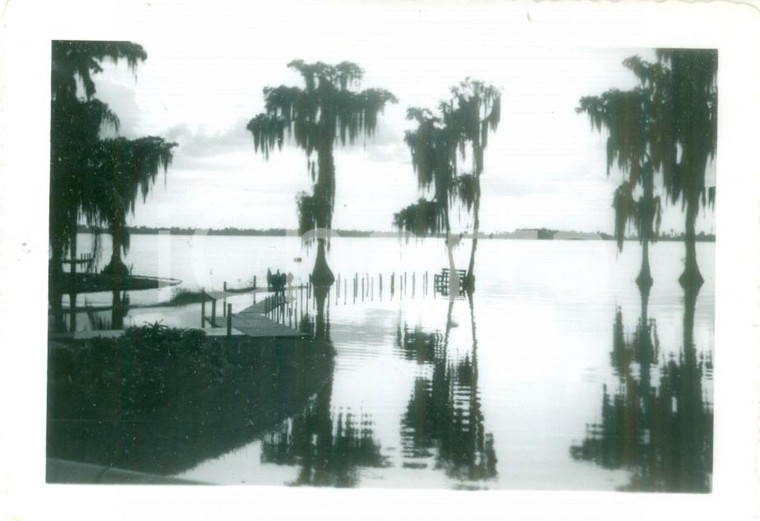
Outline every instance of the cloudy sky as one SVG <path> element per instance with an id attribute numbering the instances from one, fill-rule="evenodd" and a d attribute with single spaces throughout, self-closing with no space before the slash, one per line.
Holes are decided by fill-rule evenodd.
<path id="1" fill-rule="evenodd" d="M 159 135 L 179 144 L 167 178 L 158 182 L 145 203 L 138 206 L 132 221 L 134 225 L 215 228 L 230 226 L 252 228 L 297 227 L 295 194 L 310 187 L 304 152 L 290 145 L 266 161 L 256 153 L 245 123 L 263 109 L 263 86 L 300 85 L 300 77 L 285 65 L 293 59 L 334 63 L 345 60 L 356 62 L 366 71 L 362 87 L 382 87 L 394 93 L 400 102 L 384 111 L 376 137 L 356 146 L 335 149 L 337 191 L 334 227 L 342 229 L 390 230 L 393 213 L 419 197 L 403 133 L 410 126 L 403 116 L 409 106 L 433 107 L 448 95 L 448 88 L 468 76 L 488 81 L 502 88 L 502 122 L 486 150 L 480 229 L 491 232 L 537 227 L 613 232 L 612 192 L 621 179 L 619 171 L 605 176 L 604 137 L 592 131 L 585 117 L 574 112 L 580 96 L 633 87 L 634 79 L 620 63 L 633 53 L 651 59 L 654 53 L 648 49 L 553 45 L 545 39 L 539 42 L 508 36 L 501 25 L 491 24 L 485 11 L 469 11 L 437 18 L 434 13 L 406 9 L 402 16 L 391 8 L 351 20 L 322 13 L 315 24 L 312 13 L 256 12 L 231 14 L 206 10 L 194 15 L 191 2 L 185 2 L 184 23 L 169 33 L 161 21 L 173 12 L 158 12 L 129 37 L 147 50 L 148 58 L 133 75 L 125 65 L 107 65 L 97 81 L 98 97 L 110 104 L 121 119 L 123 136 Z M 662 229 L 683 229 L 680 206 L 667 210 Z M 523 9 L 514 13 L 516 24 L 540 23 L 540 13 Z M 700 230 L 713 231 L 713 212 L 706 212 L 699 222 Z M 470 219 L 464 218 L 458 227 L 466 230 Z M 707 183 L 715 182 L 712 168 Z"/>

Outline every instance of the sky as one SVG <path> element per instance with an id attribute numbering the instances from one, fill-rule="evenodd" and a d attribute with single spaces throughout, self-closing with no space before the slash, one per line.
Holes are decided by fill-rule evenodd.
<path id="1" fill-rule="evenodd" d="M 337 190 L 333 226 L 338 229 L 391 230 L 393 213 L 420 198 L 408 148 L 403 144 L 406 108 L 413 106 L 432 108 L 448 96 L 449 88 L 467 77 L 488 81 L 502 89 L 502 116 L 499 128 L 489 139 L 482 182 L 481 231 L 494 232 L 540 227 L 613 233 L 612 193 L 623 177 L 617 170 L 606 176 L 605 137 L 592 130 L 586 117 L 574 112 L 580 96 L 598 94 L 610 88 L 633 88 L 636 79 L 621 65 L 624 58 L 636 54 L 653 60 L 652 49 L 563 46 L 512 38 L 482 15 L 470 20 L 450 16 L 432 21 L 429 14 L 399 18 L 389 11 L 348 23 L 344 19 L 322 16 L 319 24 L 310 23 L 309 16 L 271 11 L 266 17 L 242 14 L 239 21 L 219 12 L 217 20 L 195 19 L 190 8 L 183 30 L 168 33 L 160 23 L 162 12 L 132 40 L 145 48 L 149 58 L 133 73 L 124 65 L 107 64 L 97 79 L 97 96 L 111 106 L 121 119 L 121 135 L 132 138 L 152 134 L 179 143 L 166 178 L 160 178 L 145 202 L 138 205 L 131 219 L 132 225 L 210 228 L 297 228 L 296 192 L 310 190 L 305 153 L 291 144 L 272 154 L 268 161 L 255 152 L 246 123 L 263 109 L 264 86 L 301 85 L 300 77 L 286 66 L 293 59 L 334 63 L 346 60 L 359 64 L 365 72 L 361 88 L 386 88 L 400 101 L 384 110 L 376 136 L 351 147 L 335 148 Z M 680 205 L 666 209 L 662 230 L 683 230 L 683 219 Z M 709 209 L 698 220 L 698 230 L 714 231 L 714 216 Z M 467 232 L 472 218 L 463 214 L 456 227 Z M 532 24 L 531 12 L 525 10 L 521 23 Z M 715 173 L 712 164 L 706 182 L 714 185 Z"/>

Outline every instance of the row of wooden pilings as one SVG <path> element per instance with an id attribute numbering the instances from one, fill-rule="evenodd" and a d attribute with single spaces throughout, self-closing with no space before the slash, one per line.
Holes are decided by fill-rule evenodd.
<path id="1" fill-rule="evenodd" d="M 389 300 L 408 298 L 426 298 L 434 293 L 433 277 L 429 271 L 423 272 L 395 272 L 388 274 L 379 273 L 375 275 L 355 273 L 351 276 L 338 275 L 334 284 L 330 287 L 326 300 L 327 305 L 348 305 L 360 302 Z M 316 302 L 311 284 L 283 289 L 279 297 L 272 295 L 265 300 L 265 315 L 282 324 L 297 328 L 299 317 L 311 310 L 316 310 Z"/>
<path id="2" fill-rule="evenodd" d="M 218 298 L 214 298 L 211 294 L 210 296 L 202 287 L 201 292 L 201 328 L 204 328 L 207 320 L 205 307 L 207 298 L 211 300 L 211 315 L 208 320 L 212 327 L 217 327 L 216 318 L 216 306 Z M 224 297 L 222 304 L 222 317 L 226 319 L 226 335 L 231 337 L 232 323 L 232 304 L 226 303 L 226 297 Z M 227 293 L 227 283 L 226 280 L 223 284 L 223 292 Z M 254 287 L 254 300 L 255 298 L 256 278 L 254 275 L 253 289 Z"/>
<path id="3" fill-rule="evenodd" d="M 377 273 L 376 275 L 356 273 L 352 276 L 344 276 L 340 273 L 327 293 L 326 304 L 331 305 L 347 305 L 361 302 L 390 299 L 419 298 L 426 298 L 436 293 L 430 272 L 393 272 L 389 274 Z M 310 316 L 310 310 L 316 311 L 316 300 L 314 296 L 313 286 L 309 283 L 305 285 L 287 287 L 265 297 L 263 303 L 263 314 L 274 321 L 292 328 L 298 328 L 300 316 Z M 203 296 L 211 299 L 211 316 L 206 318 L 206 298 L 202 298 L 202 327 L 208 322 L 216 328 L 216 299 L 204 292 Z M 226 318 L 228 335 L 231 328 L 231 304 L 227 304 L 225 297 L 223 301 L 222 316 Z M 253 290 L 253 303 L 256 304 L 256 291 Z M 228 290 L 226 281 L 224 291 Z"/>
<path id="4" fill-rule="evenodd" d="M 353 277 L 343 277 L 339 273 L 334 286 L 330 289 L 334 294 L 336 304 L 340 304 L 342 299 L 344 304 L 348 304 L 350 298 L 352 303 L 359 301 L 364 302 L 365 300 L 374 301 L 376 297 L 382 301 L 386 295 L 392 300 L 397 296 L 401 298 L 408 297 L 417 298 L 418 294 L 423 297 L 427 297 L 432 291 L 429 271 L 424 272 L 392 272 L 384 277 L 381 272 L 376 275 L 355 273 Z M 349 292 L 349 280 L 351 285 Z"/>
<path id="5" fill-rule="evenodd" d="M 216 318 L 216 304 L 218 299 L 211 297 L 211 316 L 207 319 L 206 316 L 206 298 L 207 294 L 203 291 L 202 295 L 201 306 L 201 328 L 204 328 L 207 320 L 209 321 L 212 327 L 217 327 Z M 226 303 L 226 298 L 222 305 L 223 312 L 222 316 L 226 319 L 227 336 L 231 336 L 232 322 L 232 304 Z"/>

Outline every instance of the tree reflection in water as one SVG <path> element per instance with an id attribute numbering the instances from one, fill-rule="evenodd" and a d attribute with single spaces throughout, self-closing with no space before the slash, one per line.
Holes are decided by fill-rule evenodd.
<path id="1" fill-rule="evenodd" d="M 451 329 L 453 301 L 449 304 L 445 334 L 425 332 L 418 328 L 411 330 L 406 327 L 397 329 L 397 345 L 405 358 L 429 369 L 416 378 L 412 394 L 402 421 L 402 450 L 406 459 L 404 466 L 410 468 L 424 468 L 428 466 L 427 459 L 434 458 L 434 468 L 443 469 L 449 477 L 465 482 L 489 480 L 496 476 L 496 459 L 492 434 L 485 432 L 478 388 L 477 340 L 473 304 L 470 297 L 472 337 L 472 349 L 462 357 L 449 352 L 449 334 Z"/>
<path id="2" fill-rule="evenodd" d="M 328 383 L 312 400 L 303 413 L 290 419 L 277 430 L 265 436 L 262 442 L 262 462 L 300 467 L 297 478 L 291 485 L 353 487 L 359 484 L 359 469 L 363 467 L 384 467 L 387 463 L 374 436 L 374 421 L 370 415 L 356 414 L 351 411 L 334 413 L 331 409 L 332 374 Z M 330 342 L 329 309 L 326 314 L 327 292 L 315 290 L 317 314 L 313 319 L 307 315 L 302 316 L 300 323 L 302 331 L 312 332 L 315 337 Z"/>
<path id="3" fill-rule="evenodd" d="M 694 341 L 694 316 L 698 291 L 691 289 L 684 293 L 683 346 L 677 356 L 661 360 L 655 322 L 648 319 L 648 292 L 641 292 L 641 319 L 632 337 L 628 339 L 624 333 L 622 312 L 618 310 L 613 329 L 613 348 L 610 362 L 618 377 L 617 389 L 611 393 L 605 385 L 602 400 L 601 422 L 587 425 L 586 437 L 580 445 L 571 447 L 572 457 L 592 461 L 606 468 L 625 468 L 632 471 L 631 481 L 625 488 L 629 490 L 656 491 L 707 492 L 711 489 L 713 434 L 713 414 L 712 405 L 702 386 L 703 373 L 712 369 L 711 354 L 698 354 Z M 659 374 L 659 384 L 652 383 L 652 373 Z"/>
<path id="4" fill-rule="evenodd" d="M 358 469 L 362 467 L 382 467 L 387 464 L 374 437 L 373 421 L 371 417 L 361 414 L 357 416 L 351 412 L 333 414 L 330 409 L 332 386 L 331 382 L 325 389 L 318 394 L 304 413 L 288 421 L 281 429 L 265 436 L 262 446 L 262 462 L 300 466 L 298 476 L 292 485 L 351 487 L 358 485 L 359 481 Z"/>

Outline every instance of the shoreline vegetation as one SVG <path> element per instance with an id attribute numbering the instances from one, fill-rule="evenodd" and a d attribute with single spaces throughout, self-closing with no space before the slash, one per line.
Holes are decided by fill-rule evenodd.
<path id="1" fill-rule="evenodd" d="M 156 235 L 162 233 L 167 233 L 171 235 L 186 235 L 235 236 L 274 237 L 299 236 L 298 230 L 292 229 L 279 228 L 259 229 L 229 227 L 221 229 L 204 229 L 185 227 L 155 227 L 139 226 L 126 228 L 130 235 Z M 478 232 L 478 239 L 509 239 L 532 240 L 594 240 L 615 241 L 614 235 L 603 232 L 580 232 L 573 230 L 568 231 L 543 228 L 529 228 L 527 229 L 518 229 L 512 232 Z M 332 231 L 338 236 L 348 238 L 391 238 L 406 237 L 407 234 L 393 231 L 343 230 L 337 229 Z M 683 242 L 684 234 L 671 231 L 658 235 L 657 241 Z M 695 235 L 696 242 L 715 242 L 716 234 L 701 232 Z M 98 233 L 98 228 L 85 225 L 78 225 L 77 233 Z M 627 235 L 625 241 L 639 241 L 638 235 Z M 442 238 L 446 235 L 442 233 L 437 235 L 433 234 L 428 236 L 432 238 Z M 470 237 L 465 232 L 464 237 Z"/>
<path id="2" fill-rule="evenodd" d="M 182 472 L 205 460 L 238 448 L 307 407 L 311 398 L 331 380 L 334 351 L 329 341 L 308 338 L 213 338 L 196 329 L 183 329 L 155 324 L 128 328 L 119 338 L 96 338 L 78 343 L 58 341 L 48 344 L 48 457 L 167 476 Z M 177 440 L 182 440 L 182 450 L 178 450 Z M 59 476 L 65 483 L 69 476 Z"/>

